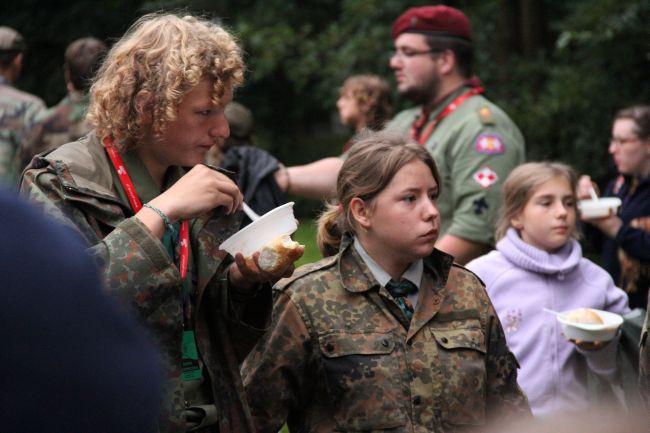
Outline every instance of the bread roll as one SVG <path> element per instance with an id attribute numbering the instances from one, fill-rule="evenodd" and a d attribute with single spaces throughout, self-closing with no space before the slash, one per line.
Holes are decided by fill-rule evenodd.
<path id="1" fill-rule="evenodd" d="M 601 317 L 594 311 L 590 309 L 586 308 L 580 308 L 571 311 L 567 315 L 567 320 L 577 323 L 586 324 L 602 324 L 604 323 Z"/>
<path id="2" fill-rule="evenodd" d="M 297 242 L 293 241 L 289 235 L 285 234 L 275 239 L 261 249 L 258 263 L 261 269 L 268 272 L 274 272 L 294 262 L 303 254 L 302 245 Z"/>

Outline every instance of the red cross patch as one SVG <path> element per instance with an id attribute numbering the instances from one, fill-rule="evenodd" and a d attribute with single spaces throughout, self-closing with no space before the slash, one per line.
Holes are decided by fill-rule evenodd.
<path id="1" fill-rule="evenodd" d="M 503 142 L 499 136 L 495 134 L 480 134 L 477 138 L 475 144 L 475 149 L 478 153 L 491 155 L 496 154 L 501 154 L 505 153 L 505 146 Z"/>
<path id="2" fill-rule="evenodd" d="M 488 188 L 498 180 L 498 176 L 489 166 L 485 166 L 478 171 L 473 175 L 473 179 L 483 188 Z"/>

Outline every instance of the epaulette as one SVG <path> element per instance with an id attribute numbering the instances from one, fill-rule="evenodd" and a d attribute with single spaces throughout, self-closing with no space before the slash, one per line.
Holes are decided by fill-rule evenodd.
<path id="1" fill-rule="evenodd" d="M 481 106 L 483 107 L 478 108 L 477 112 L 480 120 L 483 125 L 494 125 L 495 123 L 494 119 L 493 114 L 489 107 L 485 106 Z"/>
<path id="2" fill-rule="evenodd" d="M 452 267 L 456 267 L 461 269 L 469 273 L 475 277 L 481 284 L 485 289 L 486 285 L 482 279 L 475 273 L 469 269 L 462 265 L 458 263 L 454 262 L 452 265 Z"/>
<path id="3" fill-rule="evenodd" d="M 295 270 L 291 276 L 291 277 L 280 279 L 275 285 L 273 289 L 283 291 L 296 280 L 304 276 L 315 272 L 332 266 L 336 264 L 339 255 L 334 255 L 322 259 L 316 262 L 304 265 Z"/>

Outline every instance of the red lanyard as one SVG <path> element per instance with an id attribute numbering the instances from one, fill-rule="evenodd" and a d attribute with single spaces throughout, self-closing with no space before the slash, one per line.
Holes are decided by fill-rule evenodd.
<path id="1" fill-rule="evenodd" d="M 104 137 L 103 142 L 110 159 L 118 175 L 134 213 L 137 213 L 142 207 L 142 205 L 134 185 L 127 171 L 119 152 L 113 147 L 113 143 L 111 137 Z M 180 222 L 180 249 L 179 268 L 182 280 L 186 278 L 189 253 L 189 225 L 187 220 Z"/>
<path id="2" fill-rule="evenodd" d="M 422 144 L 424 144 L 429 138 L 438 124 L 446 117 L 458 108 L 464 102 L 471 97 L 484 92 L 484 87 L 476 86 L 470 89 L 456 98 L 441 111 L 432 122 L 430 122 L 422 133 L 418 133 L 417 128 L 413 125 L 410 132 L 412 138 Z M 424 113 L 421 114 L 423 117 Z"/>

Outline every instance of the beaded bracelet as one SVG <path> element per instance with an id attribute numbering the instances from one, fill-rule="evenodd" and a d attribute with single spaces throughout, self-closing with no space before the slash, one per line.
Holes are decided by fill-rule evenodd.
<path id="1" fill-rule="evenodd" d="M 161 218 L 164 224 L 166 230 L 170 232 L 173 235 L 175 232 L 174 226 L 172 224 L 170 220 L 166 214 L 158 208 L 148 203 L 146 203 L 142 206 L 152 210 L 158 214 Z"/>

